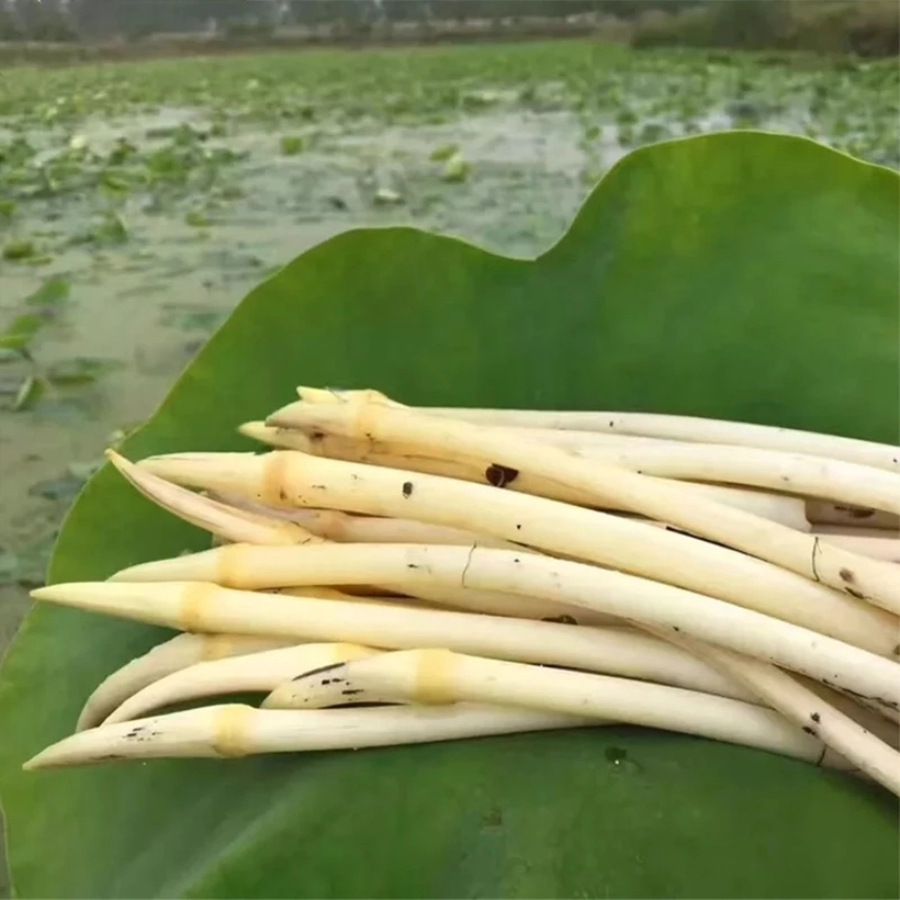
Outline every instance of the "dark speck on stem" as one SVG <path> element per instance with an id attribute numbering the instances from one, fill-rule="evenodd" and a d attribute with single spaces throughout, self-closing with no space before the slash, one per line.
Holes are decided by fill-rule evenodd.
<path id="1" fill-rule="evenodd" d="M 336 669 L 344 665 L 344 663 L 333 663 L 304 672 L 292 679 L 294 681 L 300 680 L 324 672 Z"/>
<path id="2" fill-rule="evenodd" d="M 540 621 L 571 625 L 577 625 L 578 623 L 576 619 L 570 615 L 562 614 L 563 615 L 555 616 L 545 617 Z"/>
<path id="3" fill-rule="evenodd" d="M 402 486 L 402 493 L 404 498 L 408 498 L 412 495 L 413 491 L 413 482 L 404 482 Z"/>
<path id="4" fill-rule="evenodd" d="M 496 463 L 491 463 L 485 470 L 484 476 L 488 484 L 495 487 L 502 488 L 514 481 L 518 477 L 519 473 L 517 469 L 501 465 Z"/>

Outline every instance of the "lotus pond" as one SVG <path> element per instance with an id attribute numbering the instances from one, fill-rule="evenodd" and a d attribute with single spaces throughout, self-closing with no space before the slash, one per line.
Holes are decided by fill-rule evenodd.
<path id="1" fill-rule="evenodd" d="M 59 69 L 10 68 L 0 76 L 0 330 L 2 426 L 0 430 L 0 651 L 19 622 L 27 586 L 40 582 L 58 521 L 112 437 L 143 420 L 202 342 L 252 285 L 306 248 L 352 226 L 405 223 L 457 235 L 513 256 L 534 256 L 556 240 L 596 179 L 632 147 L 682 135 L 738 127 L 805 134 L 865 159 L 897 167 L 898 70 L 893 63 L 675 51 L 639 53 L 616 47 L 569 41 L 518 45 L 352 52 L 323 51 L 172 60 Z"/>
<path id="2" fill-rule="evenodd" d="M 104 446 L 145 419 L 195 352 L 252 286 L 312 245 L 355 226 L 405 223 L 451 234 L 512 256 L 534 257 L 557 240 L 597 179 L 632 148 L 664 139 L 738 127 L 803 134 L 862 158 L 897 168 L 898 70 L 893 63 L 683 52 L 639 53 L 584 41 L 525 45 L 355 52 L 325 51 L 175 60 L 62 69 L 8 68 L 0 79 L 0 459 L 0 653 L 22 616 L 27 588 L 40 582 L 62 513 L 96 466 Z"/>

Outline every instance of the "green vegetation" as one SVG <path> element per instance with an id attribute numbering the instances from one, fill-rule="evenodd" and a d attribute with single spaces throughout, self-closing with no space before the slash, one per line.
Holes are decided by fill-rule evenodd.
<path id="1" fill-rule="evenodd" d="M 373 384 L 410 404 L 636 409 L 737 419 L 888 441 L 898 427 L 898 177 L 801 138 L 732 132 L 655 145 L 630 154 L 597 186 L 562 239 L 537 261 L 512 260 L 453 239 L 406 228 L 355 229 L 315 247 L 254 288 L 179 379 L 156 414 L 120 447 L 130 459 L 184 449 L 255 450 L 234 426 L 293 399 L 296 382 L 357 387 Z M 0 744 L 0 790 L 8 814 L 12 873 L 22 896 L 362 896 L 897 897 L 897 807 L 893 797 L 858 779 L 759 751 L 642 729 L 608 728 L 437 745 L 224 760 L 151 760 L 144 764 L 113 763 L 49 774 L 21 772 L 21 761 L 71 730 L 81 704 L 103 677 L 161 640 L 165 633 L 149 625 L 40 604 L 11 649 L 0 676 L 0 716 L 11 736 Z M 209 536 L 153 506 L 107 466 L 83 490 L 64 526 L 49 573 L 53 582 L 103 579 L 124 566 L 209 547 Z"/>
<path id="2" fill-rule="evenodd" d="M 533 255 L 553 242 L 589 187 L 625 152 L 645 143 L 733 126 L 805 134 L 866 160 L 897 167 L 898 69 L 889 62 L 693 51 L 635 51 L 587 41 L 357 52 L 331 51 L 187 59 L 51 70 L 19 67 L 0 92 L 0 271 L 4 286 L 0 330 L 40 338 L 40 373 L 20 352 L 4 351 L 0 387 L 14 449 L 4 448 L 8 458 L 27 457 L 29 445 L 48 423 L 79 423 L 78 439 L 26 468 L 34 480 L 56 477 L 76 453 L 89 463 L 116 429 L 148 414 L 169 382 L 250 285 L 307 246 L 356 224 L 407 223 L 458 234 L 516 255 Z M 49 365 L 77 358 L 105 359 L 112 354 L 126 369 L 59 404 L 56 392 L 44 390 Z M 71 299 L 27 326 L 20 303 L 50 278 L 71 284 Z M 46 539 L 16 525 L 14 514 L 0 526 L 0 546 L 15 554 Z M 54 526 L 62 508 L 9 501 L 22 517 Z"/>
<path id="3" fill-rule="evenodd" d="M 635 50 L 587 41 L 363 51 L 326 50 L 45 69 L 24 66 L 8 71 L 0 92 L 0 428 L 3 432 L 0 535 L 0 653 L 27 606 L 20 587 L 39 580 L 63 512 L 106 445 L 149 415 L 174 379 L 247 291 L 305 249 L 354 226 L 404 224 L 457 235 L 512 256 L 534 257 L 555 242 L 591 187 L 626 152 L 648 142 L 736 127 L 802 134 L 869 162 L 900 167 L 896 136 L 900 75 L 894 61 L 765 53 L 659 49 Z"/>
<path id="4" fill-rule="evenodd" d="M 799 50 L 825 54 L 857 54 L 863 56 L 896 56 L 900 50 L 900 6 L 890 0 L 728 0 L 724 2 L 696 4 L 674 11 L 655 10 L 642 15 L 633 27 L 631 42 L 636 47 L 677 46 L 714 47 L 765 50 Z"/>

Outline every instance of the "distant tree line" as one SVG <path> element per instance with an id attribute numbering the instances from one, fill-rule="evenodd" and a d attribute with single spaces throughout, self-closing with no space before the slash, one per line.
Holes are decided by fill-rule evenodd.
<path id="1" fill-rule="evenodd" d="M 557 19 L 586 14 L 602 14 L 630 20 L 649 10 L 671 8 L 673 0 L 0 0 L 0 39 L 24 38 L 34 40 L 102 39 L 120 35 L 142 36 L 154 33 L 187 33 L 208 31 L 213 28 L 225 30 L 231 25 L 257 25 L 260 29 L 299 26 L 316 26 L 339 22 L 374 23 L 415 23 L 429 20 L 454 21 L 536 18 Z M 700 0 L 679 0 L 679 6 L 696 6 Z"/>
<path id="2" fill-rule="evenodd" d="M 226 42 L 235 39 L 258 42 L 298 32 L 312 32 L 317 39 L 365 41 L 392 38 L 401 32 L 423 40 L 438 34 L 463 37 L 468 23 L 490 23 L 489 35 L 541 33 L 564 34 L 559 28 L 523 30 L 522 23 L 540 21 L 574 24 L 601 37 L 627 41 L 634 47 L 679 46 L 790 50 L 871 55 L 896 55 L 900 50 L 900 2 L 896 0 L 0 0 L 0 41 L 73 42 L 95 43 L 119 39 L 138 41 L 156 35 L 198 35 Z"/>

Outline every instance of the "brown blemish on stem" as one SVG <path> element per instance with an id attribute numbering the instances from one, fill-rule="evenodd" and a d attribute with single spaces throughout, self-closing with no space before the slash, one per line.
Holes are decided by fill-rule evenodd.
<path id="1" fill-rule="evenodd" d="M 839 578 L 846 583 L 851 584 L 855 584 L 855 577 L 852 571 L 846 568 L 841 568 L 839 571 Z"/>
<path id="2" fill-rule="evenodd" d="M 345 665 L 344 661 L 343 662 L 332 663 L 308 670 L 292 678 L 291 681 L 300 681 L 328 671 L 335 670 Z"/>
<path id="3" fill-rule="evenodd" d="M 848 513 L 851 518 L 859 520 L 870 518 L 876 514 L 874 509 L 840 505 L 835 505 L 834 510 Z"/>
<path id="4" fill-rule="evenodd" d="M 377 440 L 377 435 L 380 417 L 383 412 L 383 407 L 375 401 L 370 392 L 361 392 L 349 401 L 350 413 L 345 434 L 349 437 L 357 439 L 364 439 L 371 443 Z"/>
<path id="5" fill-rule="evenodd" d="M 288 495 L 286 489 L 288 469 L 290 458 L 286 452 L 280 451 L 275 451 L 269 454 L 263 469 L 260 490 L 261 498 L 264 504 L 283 508 L 291 505 L 288 501 Z"/>
<path id="6" fill-rule="evenodd" d="M 495 463 L 491 463 L 485 470 L 484 476 L 488 484 L 494 487 L 502 488 L 513 482 L 519 476 L 519 470 L 514 468 Z"/>

